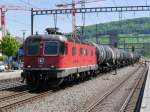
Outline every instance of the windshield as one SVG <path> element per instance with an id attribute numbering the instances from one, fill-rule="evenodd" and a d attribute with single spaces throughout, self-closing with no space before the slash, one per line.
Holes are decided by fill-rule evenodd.
<path id="1" fill-rule="evenodd" d="M 26 54 L 32 56 L 38 55 L 39 51 L 40 42 L 41 40 L 37 38 L 33 38 L 35 39 L 31 39 L 27 41 L 25 51 Z"/>
<path id="2" fill-rule="evenodd" d="M 37 55 L 38 54 L 39 46 L 40 45 L 34 44 L 30 45 L 28 45 L 27 54 L 30 55 Z"/>
<path id="3" fill-rule="evenodd" d="M 57 55 L 58 53 L 58 43 L 56 42 L 45 42 L 44 53 L 44 54 L 49 55 Z"/>

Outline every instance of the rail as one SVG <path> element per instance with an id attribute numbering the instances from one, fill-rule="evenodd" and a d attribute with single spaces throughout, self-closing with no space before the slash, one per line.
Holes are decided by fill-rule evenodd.
<path id="1" fill-rule="evenodd" d="M 137 72 L 142 65 L 141 64 L 138 68 L 133 71 L 123 80 L 117 85 L 113 88 L 109 89 L 105 94 L 96 101 L 89 106 L 89 107 L 84 110 L 86 112 L 91 112 L 98 104 L 102 103 L 103 99 L 104 100 L 110 95 L 124 84 L 130 77 L 136 73 L 137 73 Z"/>
<path id="2" fill-rule="evenodd" d="M 125 112 L 130 101 L 133 96 L 135 91 L 138 87 L 138 86 L 140 83 L 143 77 L 146 73 L 148 69 L 147 64 L 146 66 L 142 72 L 141 71 L 141 75 L 139 79 L 138 79 L 133 87 L 133 88 L 130 93 L 128 97 L 126 99 L 119 112 Z M 135 101 L 135 103 L 136 103 L 136 102 Z"/>

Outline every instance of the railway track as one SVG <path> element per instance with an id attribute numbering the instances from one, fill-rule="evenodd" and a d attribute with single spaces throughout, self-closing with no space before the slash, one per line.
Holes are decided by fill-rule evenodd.
<path id="1" fill-rule="evenodd" d="M 37 100 L 38 99 L 39 99 L 45 96 L 50 95 L 56 92 L 52 92 L 52 90 L 41 93 L 35 93 L 31 92 L 31 94 L 30 91 L 33 91 L 31 90 L 29 91 L 25 91 L 21 92 L 11 95 L 4 97 L 0 99 L 0 112 L 6 111 L 4 112 L 11 110 L 13 108 L 17 108 L 15 107 L 20 106 L 22 105 L 30 102 L 30 103 Z"/>
<path id="2" fill-rule="evenodd" d="M 10 79 L 0 80 L 0 91 L 2 91 L 2 90 L 16 87 L 26 85 L 22 83 L 21 82 L 21 78 L 12 78 L 14 79 Z"/>
<path id="3" fill-rule="evenodd" d="M 0 83 L 8 82 L 13 81 L 17 81 L 21 79 L 22 78 L 10 78 L 12 79 L 8 79 L 0 80 Z"/>
<path id="4" fill-rule="evenodd" d="M 1 99 L 1 98 L 5 97 L 10 96 L 18 92 L 21 92 L 27 90 L 27 86 L 25 85 L 21 86 L 19 86 L 6 89 L 1 90 L 0 93 L 0 101 Z"/>
<path id="5" fill-rule="evenodd" d="M 111 88 L 101 97 L 96 101 L 92 103 L 89 107 L 84 110 L 86 112 L 93 112 L 97 111 L 95 112 L 103 110 L 103 106 L 107 106 L 108 105 L 103 103 L 105 102 L 112 104 L 114 102 L 109 101 L 109 102 L 107 101 L 109 100 L 108 97 L 115 93 L 116 94 L 115 92 L 121 88 L 124 84 L 126 81 L 130 79 L 130 77 L 139 72 L 139 70 L 140 70 L 142 69 L 139 74 L 141 73 L 142 75 L 139 79 L 138 77 L 138 81 L 139 81 L 145 72 L 146 71 L 146 67 L 145 66 L 143 70 L 142 68 L 143 65 L 140 66 L 129 74 L 124 80 L 120 81 L 121 82 L 117 85 Z M 128 101 L 127 100 L 124 102 L 127 102 L 121 107 L 120 112 L 124 112 L 124 109 L 126 109 L 126 107 L 128 103 L 127 103 Z M 130 98 L 128 97 L 127 99 L 130 99 L 131 98 L 132 95 L 130 95 Z M 134 92 L 133 89 L 132 91 Z M 134 86 L 133 88 L 135 88 Z"/>
<path id="6" fill-rule="evenodd" d="M 13 108 L 18 105 L 23 104 L 21 102 L 25 101 L 25 100 L 36 96 L 36 94 L 31 93 L 33 94 L 29 93 L 29 91 L 24 91 L 22 92 L 21 92 L 7 96 L 0 99 L 0 111 L 5 111 L 3 110 L 7 111 L 9 109 Z"/>

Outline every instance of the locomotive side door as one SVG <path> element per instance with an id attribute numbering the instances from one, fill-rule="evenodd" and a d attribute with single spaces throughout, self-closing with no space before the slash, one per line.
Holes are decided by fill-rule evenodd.
<path id="1" fill-rule="evenodd" d="M 77 52 L 76 43 L 73 43 L 72 50 L 72 61 L 73 67 L 77 67 Z"/>

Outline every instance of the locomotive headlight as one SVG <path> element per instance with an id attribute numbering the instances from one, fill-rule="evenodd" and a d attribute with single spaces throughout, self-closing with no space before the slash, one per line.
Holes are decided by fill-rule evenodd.
<path id="1" fill-rule="evenodd" d="M 56 67 L 53 65 L 51 65 L 50 68 L 54 69 Z"/>
<path id="2" fill-rule="evenodd" d="M 31 68 L 31 65 L 28 65 L 27 68 Z"/>

